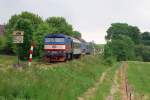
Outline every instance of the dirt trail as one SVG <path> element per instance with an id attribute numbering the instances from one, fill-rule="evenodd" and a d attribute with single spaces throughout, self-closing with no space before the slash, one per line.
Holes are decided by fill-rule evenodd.
<path id="1" fill-rule="evenodd" d="M 133 100 L 131 94 L 131 88 L 129 86 L 127 76 L 127 70 L 128 66 L 127 62 L 123 62 L 123 64 L 120 70 L 119 70 L 120 84 L 120 90 L 121 96 L 121 100 Z"/>
<path id="2" fill-rule="evenodd" d="M 118 78 L 118 74 L 119 70 L 117 69 L 115 73 L 112 85 L 110 92 L 110 94 L 107 98 L 106 96 L 106 100 L 115 100 L 114 96 L 117 91 L 118 93 L 119 89 L 119 83 L 117 82 Z"/>
<path id="3" fill-rule="evenodd" d="M 120 68 L 116 70 L 113 80 L 112 86 L 110 90 L 110 94 L 107 98 L 106 96 L 106 100 L 115 100 L 115 94 L 118 92 L 120 95 L 120 99 L 123 100 L 134 100 L 132 94 L 131 96 L 131 92 L 132 92 L 130 87 L 128 83 L 127 74 L 127 70 L 128 66 L 127 62 L 123 62 L 121 67 Z M 93 87 L 89 88 L 82 96 L 77 98 L 79 100 L 91 100 L 96 92 L 97 88 L 103 83 L 103 79 L 104 80 L 107 73 L 110 69 L 110 68 L 104 72 L 103 73 L 99 80 L 95 83 Z"/>
<path id="4" fill-rule="evenodd" d="M 121 67 L 118 69 L 117 69 L 114 77 L 112 86 L 110 91 L 110 95 L 105 99 L 108 100 L 115 100 L 115 93 L 117 93 L 117 91 L 120 95 L 120 99 L 123 100 L 133 100 L 131 94 L 131 88 L 129 86 L 127 76 L 127 70 L 128 66 L 127 62 L 123 62 Z"/>
<path id="5" fill-rule="evenodd" d="M 98 81 L 93 85 L 95 86 L 93 86 L 86 91 L 82 96 L 77 98 L 79 100 L 91 100 L 91 99 L 94 95 L 95 94 L 97 89 L 98 89 L 99 85 L 102 84 L 108 71 L 110 70 L 110 68 L 108 69 L 104 72 L 102 74 Z"/>

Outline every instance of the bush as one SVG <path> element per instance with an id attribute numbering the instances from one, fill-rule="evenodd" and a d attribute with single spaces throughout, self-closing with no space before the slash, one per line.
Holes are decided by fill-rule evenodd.
<path id="1" fill-rule="evenodd" d="M 4 37 L 2 37 L 4 36 L 0 37 L 0 50 L 4 48 L 5 44 L 5 42 L 6 42 Z"/>
<path id="2" fill-rule="evenodd" d="M 1 36 L 0 39 L 0 53 L 3 53 L 4 48 L 5 50 L 6 44 L 6 38 L 3 36 Z"/>
<path id="3" fill-rule="evenodd" d="M 33 33 L 31 21 L 26 19 L 22 19 L 22 18 L 18 20 L 15 26 L 16 31 L 17 30 L 21 30 L 24 31 L 24 40 L 22 44 L 17 44 L 15 45 L 14 43 L 13 47 L 13 50 L 15 53 L 20 55 L 20 59 L 25 60 L 29 59 L 28 58 L 29 52 L 31 46 Z"/>
<path id="4" fill-rule="evenodd" d="M 108 57 L 104 59 L 104 64 L 111 66 L 116 62 L 115 58 L 113 57 Z"/>
<path id="5" fill-rule="evenodd" d="M 144 61 L 150 61 L 150 46 L 141 45 L 137 45 L 135 50 L 136 54 L 137 57 L 142 59 Z"/>
<path id="6" fill-rule="evenodd" d="M 40 23 L 44 23 L 43 22 L 42 18 L 35 14 L 28 12 L 22 12 L 21 14 L 13 15 L 10 19 L 6 25 L 6 31 L 7 35 L 6 33 L 7 39 L 7 48 L 6 50 L 10 52 L 8 53 L 19 53 L 21 56 L 20 55 L 21 59 L 26 59 L 28 55 L 29 49 L 31 45 L 33 35 L 33 31 L 34 33 Z M 15 45 L 14 47 L 12 36 L 13 31 L 19 31 L 17 30 L 22 31 L 24 31 L 24 43 L 19 45 L 19 52 L 15 52 L 18 51 L 15 49 L 17 49 Z"/>
<path id="7" fill-rule="evenodd" d="M 52 27 L 51 29 L 47 23 L 43 23 L 39 25 L 36 31 L 35 33 L 34 31 L 33 38 L 35 44 L 34 55 L 40 57 L 42 57 L 43 53 L 44 43 L 44 39 L 45 35 L 50 34 L 52 31 Z"/>
<path id="8" fill-rule="evenodd" d="M 130 60 L 134 60 L 135 56 L 135 52 L 134 43 L 131 39 L 130 37 L 123 35 L 118 36 L 116 39 L 114 39 L 106 44 L 105 48 L 104 53 L 105 58 L 109 57 L 113 57 L 117 59 L 117 61 L 123 61 Z"/>

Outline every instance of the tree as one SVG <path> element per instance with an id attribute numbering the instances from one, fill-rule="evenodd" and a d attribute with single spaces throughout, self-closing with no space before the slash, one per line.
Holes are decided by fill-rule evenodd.
<path id="1" fill-rule="evenodd" d="M 32 25 L 31 21 L 27 19 L 24 19 L 20 18 L 16 23 L 15 27 L 14 25 L 14 30 L 17 30 L 24 31 L 24 41 L 21 45 L 20 43 L 18 47 L 14 46 L 13 45 L 14 49 L 13 47 L 14 52 L 18 53 L 20 57 L 20 59 L 25 60 L 29 59 L 28 58 L 30 47 L 33 40 L 32 35 L 33 37 L 33 32 Z"/>
<path id="2" fill-rule="evenodd" d="M 142 44 L 141 45 L 137 45 L 135 51 L 136 49 L 136 56 L 139 60 L 146 61 L 150 61 L 150 46 L 146 46 Z"/>
<path id="3" fill-rule="evenodd" d="M 104 47 L 104 55 L 105 59 L 109 57 L 113 57 L 113 53 L 112 44 L 111 42 L 107 42 L 107 43 Z"/>
<path id="4" fill-rule="evenodd" d="M 44 39 L 45 35 L 49 34 L 50 32 L 51 34 L 53 29 L 49 27 L 50 26 L 46 23 L 43 23 L 39 25 L 37 29 L 34 33 L 34 37 L 33 35 L 34 38 L 34 42 L 36 46 L 35 45 L 35 50 L 34 51 L 36 52 L 34 52 L 36 56 L 40 56 L 41 58 L 44 47 Z"/>
<path id="5" fill-rule="evenodd" d="M 104 50 L 104 54 L 105 58 L 112 57 L 116 58 L 118 61 L 133 60 L 135 56 L 134 49 L 135 51 L 134 47 L 134 43 L 130 37 L 123 35 L 118 35 L 118 36 L 117 38 L 112 40 L 113 41 L 107 42 L 107 43 Z"/>
<path id="6" fill-rule="evenodd" d="M 44 46 L 44 36 L 48 34 L 51 34 L 60 33 L 72 36 L 80 36 L 82 35 L 78 32 L 77 31 L 73 32 L 73 30 L 72 25 L 71 25 L 67 22 L 65 18 L 61 17 L 50 17 L 45 21 L 42 20 L 42 18 L 35 14 L 28 12 L 22 12 L 21 14 L 17 14 L 12 16 L 9 21 L 6 25 L 7 46 L 6 49 L 9 53 L 18 53 L 22 56 L 19 57 L 22 59 L 27 59 L 29 48 L 30 50 L 31 42 L 35 44 L 36 45 L 34 50 L 34 54 L 37 56 L 41 56 L 42 55 L 42 51 Z M 20 44 L 19 52 L 16 52 L 17 50 L 16 46 L 14 46 L 13 42 L 12 38 L 13 39 L 12 35 L 13 31 L 24 31 L 24 43 L 22 44 Z"/>
<path id="7" fill-rule="evenodd" d="M 60 17 L 49 17 L 46 21 L 53 30 L 50 32 L 55 33 L 61 33 L 72 36 L 73 32 L 73 30 L 72 25 L 68 24 L 66 20 L 64 19 L 66 18 Z"/>
<path id="8" fill-rule="evenodd" d="M 73 36 L 74 37 L 81 38 L 81 33 L 77 31 L 73 31 L 72 37 Z"/>
<path id="9" fill-rule="evenodd" d="M 145 32 L 141 34 L 141 43 L 145 45 L 149 45 L 150 47 L 150 32 Z"/>
<path id="10" fill-rule="evenodd" d="M 2 49 L 3 51 L 6 45 L 6 38 L 4 36 L 0 36 L 0 52 Z"/>
<path id="11" fill-rule="evenodd" d="M 42 18 L 37 15 L 34 14 L 29 12 L 22 12 L 21 14 L 15 15 L 12 16 L 9 21 L 6 25 L 6 29 L 7 41 L 7 50 L 10 52 L 15 51 L 13 50 L 13 46 L 12 35 L 13 31 L 16 31 L 17 30 L 16 27 L 17 29 L 16 25 L 20 23 L 20 24 L 24 24 L 22 22 L 26 21 L 25 22 L 26 24 L 27 19 L 29 23 L 30 21 L 31 26 L 30 24 L 30 28 L 32 31 L 33 33 L 35 31 L 40 23 L 44 23 L 43 22 Z M 24 31 L 28 31 L 28 29 L 23 28 L 25 26 L 18 26 L 20 27 L 24 29 Z"/>
<path id="12" fill-rule="evenodd" d="M 138 27 L 134 26 L 131 26 L 127 24 L 123 23 L 114 23 L 110 25 L 112 26 L 107 30 L 107 33 L 106 40 L 109 40 L 117 38 L 119 35 L 124 35 L 128 36 L 133 40 L 135 44 L 138 44 L 140 40 L 140 29 L 139 31 Z"/>

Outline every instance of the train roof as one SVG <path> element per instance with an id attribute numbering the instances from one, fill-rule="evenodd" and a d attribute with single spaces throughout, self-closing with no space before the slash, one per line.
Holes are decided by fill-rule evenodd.
<path id="1" fill-rule="evenodd" d="M 81 41 L 75 38 L 71 37 L 70 38 L 74 41 L 72 42 L 81 43 Z"/>
<path id="2" fill-rule="evenodd" d="M 70 36 L 65 35 L 61 33 L 57 34 L 59 33 L 55 34 L 49 34 L 44 37 L 65 37 L 63 38 L 68 37 Z"/>
<path id="3" fill-rule="evenodd" d="M 45 38 L 54 37 L 58 37 L 69 38 L 73 40 L 73 42 L 79 43 L 83 42 L 81 41 L 80 40 L 70 36 L 65 35 L 61 33 L 57 34 L 59 33 L 56 34 L 49 34 L 45 36 Z"/>

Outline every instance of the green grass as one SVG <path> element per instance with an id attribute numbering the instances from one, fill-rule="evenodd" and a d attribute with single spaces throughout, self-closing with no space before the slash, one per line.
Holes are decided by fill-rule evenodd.
<path id="1" fill-rule="evenodd" d="M 93 99 L 91 100 L 105 100 L 106 98 L 106 97 L 110 95 L 110 92 L 112 85 L 115 73 L 118 67 L 119 68 L 120 67 L 120 63 L 116 63 L 116 65 L 115 63 L 113 67 L 111 67 L 110 71 L 109 69 L 102 84 L 101 83 L 97 90 Z M 114 97 L 117 98 L 119 97 Z"/>
<path id="2" fill-rule="evenodd" d="M 88 88 L 92 86 L 95 82 L 101 75 L 109 66 L 104 65 L 99 57 L 87 56 L 82 59 L 78 60 L 74 60 L 66 63 L 56 64 L 54 68 L 50 68 L 51 65 L 46 65 L 42 64 L 23 69 L 15 69 L 10 66 L 11 65 L 15 62 L 16 62 L 15 57 L 7 56 L 0 56 L 0 85 L 0 99 L 4 98 L 7 100 L 17 100 L 15 99 L 22 100 L 76 100 L 78 96 L 79 96 L 85 92 Z M 42 68 L 43 66 L 47 68 L 46 69 Z"/>
<path id="3" fill-rule="evenodd" d="M 150 63 L 146 62 L 148 63 L 144 62 L 129 62 L 128 73 L 128 77 L 129 83 L 132 87 L 134 91 L 135 92 L 141 95 L 148 95 L 150 100 Z"/>
<path id="4" fill-rule="evenodd" d="M 15 63 L 13 62 L 17 62 L 17 57 L 13 56 L 1 55 L 0 56 L 0 65 L 5 65 L 5 66 Z"/>

